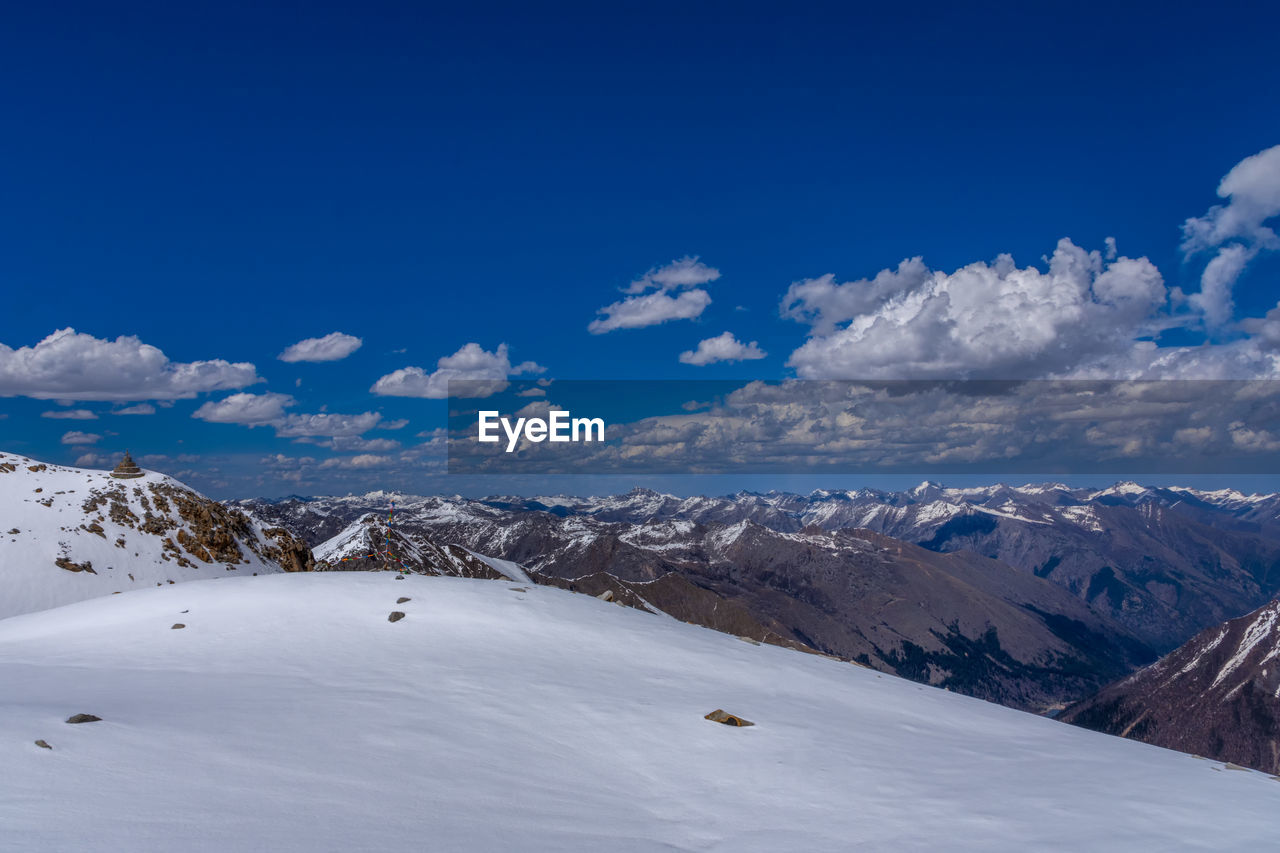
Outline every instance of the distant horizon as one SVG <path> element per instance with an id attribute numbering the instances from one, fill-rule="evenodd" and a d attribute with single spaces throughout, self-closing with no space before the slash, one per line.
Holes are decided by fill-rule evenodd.
<path id="1" fill-rule="evenodd" d="M 542 478 L 545 489 L 519 482 L 533 479 L 527 476 L 512 478 L 486 477 L 487 483 L 476 482 L 479 478 L 459 478 L 452 486 L 422 491 L 410 488 L 388 487 L 335 492 L 305 491 L 286 491 L 243 493 L 202 486 L 200 474 L 188 479 L 168 470 L 142 464 L 142 468 L 175 478 L 213 498 L 224 501 L 262 499 L 275 501 L 293 498 L 324 498 L 357 497 L 380 491 L 414 497 L 461 497 L 471 499 L 512 496 L 530 499 L 538 497 L 613 497 L 641 488 L 678 497 L 726 498 L 744 492 L 763 494 L 772 492 L 806 496 L 815 491 L 853 491 L 864 489 L 901 493 L 928 482 L 944 488 L 973 489 L 1002 485 L 1012 487 L 1061 484 L 1073 489 L 1103 490 L 1130 481 L 1149 488 L 1186 488 L 1200 491 L 1235 490 L 1246 496 L 1280 493 L 1280 475 L 1122 475 L 1108 481 L 1097 476 L 1047 475 L 1012 480 L 992 475 L 967 475 L 941 479 L 924 474 L 871 477 L 857 483 L 845 476 L 749 477 L 730 475 L 709 475 L 692 482 L 689 477 L 654 477 L 638 478 L 557 476 Z M 78 467 L 1 447 L 0 452 L 51 464 Z M 594 481 L 602 485 L 580 489 L 564 485 Z M 722 483 L 717 488 L 704 488 L 710 479 Z M 697 482 L 704 484 L 702 489 L 689 489 Z M 114 464 L 92 470 L 109 470 Z"/>

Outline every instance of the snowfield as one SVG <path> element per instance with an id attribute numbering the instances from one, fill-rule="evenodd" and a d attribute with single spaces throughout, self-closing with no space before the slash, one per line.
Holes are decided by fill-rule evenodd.
<path id="1" fill-rule="evenodd" d="M 1267 776 L 1080 729 L 819 657 L 762 645 L 563 591 L 514 583 L 372 573 L 237 575 L 139 590 L 0 621 L 0 851 L 846 851 L 855 846 L 888 850 L 1089 850 L 1262 849 L 1273 845 L 1280 829 L 1280 784 Z M 719 707 L 757 723 L 741 730 L 702 719 Z M 75 713 L 96 714 L 103 721 L 68 726 Z"/>

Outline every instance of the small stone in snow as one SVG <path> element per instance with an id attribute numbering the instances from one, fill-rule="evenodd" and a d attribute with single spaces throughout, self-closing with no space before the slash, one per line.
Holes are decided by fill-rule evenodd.
<path id="1" fill-rule="evenodd" d="M 393 623 L 398 621 L 404 618 L 406 614 L 400 611 L 394 611 L 389 614 L 388 620 Z"/>
<path id="2" fill-rule="evenodd" d="M 80 713 L 67 718 L 66 723 L 71 724 L 78 724 L 99 721 L 103 718 L 90 714 Z"/>
<path id="3" fill-rule="evenodd" d="M 184 623 L 176 623 L 171 626 L 171 629 L 182 629 L 186 627 Z"/>
<path id="4" fill-rule="evenodd" d="M 408 602 L 411 600 L 409 597 L 401 597 L 397 599 L 396 604 L 400 604 Z"/>
<path id="5" fill-rule="evenodd" d="M 39 739 L 34 741 L 35 745 L 44 749 L 53 749 L 44 739 Z"/>

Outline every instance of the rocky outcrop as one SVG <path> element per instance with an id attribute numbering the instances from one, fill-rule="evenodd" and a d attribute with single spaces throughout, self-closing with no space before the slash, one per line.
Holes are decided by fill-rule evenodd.
<path id="1" fill-rule="evenodd" d="M 264 531 L 273 543 L 264 549 L 264 556 L 278 563 L 287 572 L 301 572 L 314 570 L 316 565 L 313 553 L 309 547 L 287 530 L 281 527 L 274 527 Z"/>
<path id="2" fill-rule="evenodd" d="M 214 501 L 155 471 L 126 479 L 113 478 L 106 472 L 47 464 L 0 452 L 0 463 L 13 468 L 5 472 L 0 513 L 10 534 L 0 539 L 0 618 L 102 595 L 196 579 L 225 576 L 225 572 L 263 573 L 310 569 L 314 562 L 306 545 L 283 530 L 272 536 L 242 510 Z M 50 583 L 42 582 L 41 574 L 49 575 Z M 56 582 L 51 572 L 61 573 Z"/>

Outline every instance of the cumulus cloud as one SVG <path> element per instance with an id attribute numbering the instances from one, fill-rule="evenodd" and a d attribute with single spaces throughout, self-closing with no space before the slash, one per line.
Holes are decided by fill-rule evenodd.
<path id="1" fill-rule="evenodd" d="M 113 340 L 101 339 L 66 328 L 55 332 L 31 347 L 24 346 L 16 349 L 0 344 L 0 396 L 25 396 L 40 399 L 122 401 L 187 399 L 206 392 L 241 388 L 262 381 L 252 363 L 230 363 L 222 359 L 185 363 L 171 362 L 159 348 L 145 344 L 136 336 L 121 336 Z"/>
<path id="2" fill-rule="evenodd" d="M 1136 338 L 1159 331 L 1169 320 L 1158 314 L 1167 301 L 1161 273 L 1145 258 L 1104 260 L 1100 252 L 1089 252 L 1063 238 L 1047 262 L 1047 270 L 1017 266 L 1012 257 L 1003 254 L 992 263 L 974 263 L 950 273 L 928 269 L 916 259 L 902 262 L 896 271 L 884 271 L 873 279 L 839 284 L 827 278 L 793 284 L 781 305 L 784 316 L 810 323 L 812 338 L 793 353 L 788 363 L 803 378 L 1019 378 L 1071 374 L 1079 367 L 1109 360 L 1132 361 Z"/>
<path id="3" fill-rule="evenodd" d="M 71 410 L 55 410 L 43 412 L 40 417 L 54 419 L 87 420 L 97 419 L 97 415 L 90 410 L 82 409 L 75 409 Z"/>
<path id="4" fill-rule="evenodd" d="M 451 355 L 438 359 L 436 370 L 428 373 L 425 369 L 416 366 L 399 369 L 378 379 L 369 390 L 378 395 L 443 399 L 449 397 L 449 381 L 467 381 L 466 396 L 481 398 L 503 391 L 508 387 L 510 377 L 543 372 L 547 369 L 529 360 L 512 366 L 509 356 L 508 346 L 502 342 L 494 352 L 485 351 L 478 343 L 470 342 Z M 455 385 L 455 394 L 460 390 Z"/>
<path id="5" fill-rule="evenodd" d="M 234 394 L 222 400 L 206 402 L 193 413 L 192 417 L 209 422 L 238 424 L 253 426 L 270 424 L 280 421 L 285 415 L 285 408 L 294 404 L 294 399 L 288 395 L 269 392 L 264 394 L 241 393 Z"/>
<path id="6" fill-rule="evenodd" d="M 235 424 L 249 426 L 272 426 L 278 437 L 294 438 L 307 437 L 351 437 L 358 436 L 380 425 L 382 418 L 381 413 L 342 414 L 326 413 L 306 414 L 285 412 L 296 403 L 290 395 L 269 392 L 261 394 L 238 393 L 219 401 L 209 401 L 194 411 L 192 417 L 209 422 Z"/>
<path id="7" fill-rule="evenodd" d="M 883 270 L 873 278 L 841 283 L 830 273 L 817 278 L 798 281 L 790 286 L 781 303 L 780 312 L 783 317 L 810 325 L 812 335 L 828 335 L 836 331 L 836 327 L 857 317 L 870 314 L 895 297 L 922 288 L 933 274 L 919 256 L 901 261 L 895 270 Z"/>
<path id="8" fill-rule="evenodd" d="M 1280 214 L 1280 144 L 1245 158 L 1232 168 L 1222 180 L 1217 191 L 1218 196 L 1228 200 L 1228 204 L 1213 206 L 1204 216 L 1189 218 L 1183 226 L 1184 237 L 1183 250 L 1189 254 L 1218 246 L 1233 240 L 1240 240 L 1270 248 L 1280 247 L 1280 241 L 1272 228 L 1265 226 L 1266 222 Z"/>
<path id="9" fill-rule="evenodd" d="M 344 359 L 360 348 L 363 342 L 361 338 L 335 331 L 322 337 L 305 339 L 286 348 L 278 357 L 282 362 L 328 362 Z"/>
<path id="10" fill-rule="evenodd" d="M 707 292 L 699 287 L 721 277 L 719 270 L 702 264 L 696 257 L 685 257 L 659 268 L 652 269 L 623 290 L 629 296 L 597 310 L 600 315 L 588 325 L 590 334 L 603 334 L 617 329 L 630 328 L 641 328 L 679 319 L 693 319 L 701 315 L 712 300 Z"/>
<path id="11" fill-rule="evenodd" d="M 718 362 L 727 362 L 763 359 L 768 355 L 760 349 L 756 340 L 744 345 L 727 331 L 718 336 L 700 341 L 695 351 L 683 351 L 678 358 L 681 363 L 699 366 L 703 366 Z"/>
<path id="12" fill-rule="evenodd" d="M 1220 183 L 1216 193 L 1228 203 L 1211 207 L 1204 216 L 1188 218 L 1183 226 L 1183 249 L 1188 258 L 1200 252 L 1214 251 L 1201 276 L 1201 290 L 1187 298 L 1190 305 L 1202 313 L 1206 324 L 1212 327 L 1224 326 L 1234 313 L 1233 288 L 1244 268 L 1260 252 L 1280 248 L 1280 239 L 1267 222 L 1280 214 L 1280 144 L 1246 158 L 1232 168 Z"/>
<path id="13" fill-rule="evenodd" d="M 61 443 L 65 445 L 73 445 L 77 446 L 94 444 L 101 440 L 102 436 L 98 434 L 75 431 L 67 431 L 61 438 Z"/>

